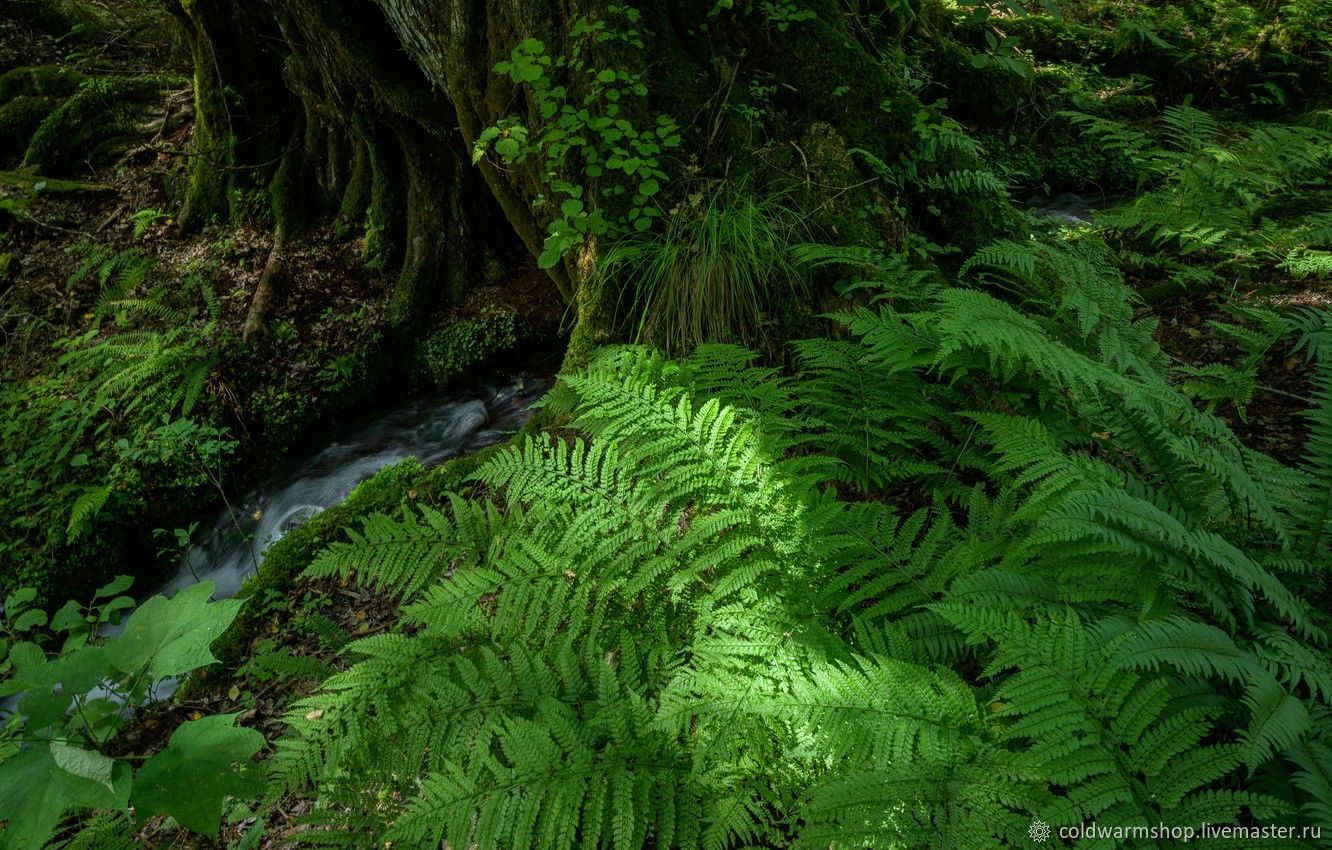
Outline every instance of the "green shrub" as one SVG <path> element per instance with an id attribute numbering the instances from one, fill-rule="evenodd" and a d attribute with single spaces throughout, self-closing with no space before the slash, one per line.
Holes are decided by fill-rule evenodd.
<path id="1" fill-rule="evenodd" d="M 499 309 L 474 318 L 457 320 L 431 332 L 421 344 L 418 354 L 420 358 L 425 379 L 436 386 L 443 386 L 452 382 L 497 353 L 512 347 L 517 341 L 516 316 L 511 310 Z"/>

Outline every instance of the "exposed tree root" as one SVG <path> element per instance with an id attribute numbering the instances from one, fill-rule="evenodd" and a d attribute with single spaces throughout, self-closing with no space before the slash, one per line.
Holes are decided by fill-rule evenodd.
<path id="1" fill-rule="evenodd" d="M 270 335 L 268 321 L 274 306 L 276 289 L 283 269 L 287 239 L 285 227 L 279 226 L 275 233 L 274 241 L 252 298 L 242 333 L 243 340 L 248 342 L 256 338 L 267 339 Z"/>

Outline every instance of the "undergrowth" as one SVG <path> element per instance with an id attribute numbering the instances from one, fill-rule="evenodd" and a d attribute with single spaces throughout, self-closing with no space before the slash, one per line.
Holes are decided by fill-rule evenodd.
<path id="1" fill-rule="evenodd" d="M 148 492 L 179 493 L 214 486 L 220 462 L 234 450 L 235 441 L 198 405 L 216 356 L 209 341 L 218 329 L 219 309 L 208 278 L 197 272 L 175 281 L 159 274 L 152 260 L 134 248 L 117 253 L 94 247 L 71 280 L 70 287 L 90 279 L 99 289 L 95 307 L 85 316 L 86 329 L 55 342 L 56 355 L 45 371 L 33 376 L 8 375 L 0 391 L 0 442 L 4 453 L 0 471 L 0 509 L 5 527 L 0 537 L 0 557 L 13 565 L 0 580 L 0 589 L 36 586 L 46 602 L 53 586 L 72 573 L 112 571 L 118 565 L 105 563 L 116 544 L 115 525 L 141 509 Z"/>
<path id="2" fill-rule="evenodd" d="M 1067 829 L 1089 821 L 1126 825 L 1252 823 L 1331 827 L 1327 709 L 1332 686 L 1326 635 L 1327 445 L 1318 436 L 1303 467 L 1288 468 L 1241 445 L 1222 421 L 1192 405 L 1171 383 L 1149 321 L 1130 322 L 1131 296 L 1099 247 L 999 245 L 969 267 L 1003 267 L 1021 307 L 978 288 L 889 276 L 875 275 L 870 300 L 835 316 L 848 335 L 798 342 L 795 379 L 763 366 L 743 347 L 710 345 L 679 362 L 642 348 L 609 349 L 546 400 L 569 424 L 502 451 L 476 474 L 489 496 L 399 518 L 375 516 L 312 563 L 308 577 L 349 579 L 402 601 L 402 628 L 351 644 L 356 663 L 293 708 L 271 767 L 275 793 L 315 794 L 322 806 L 307 819 L 319 844 L 437 846 L 987 846 L 1024 844 L 1033 819 Z M 1310 412 L 1318 435 L 1328 428 L 1323 401 Z M 1328 362 L 1314 361 L 1325 402 Z"/>

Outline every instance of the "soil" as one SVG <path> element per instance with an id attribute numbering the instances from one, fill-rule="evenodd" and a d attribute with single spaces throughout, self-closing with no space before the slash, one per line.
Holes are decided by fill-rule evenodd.
<path id="1" fill-rule="evenodd" d="M 1221 405 L 1215 412 L 1228 422 L 1242 442 L 1287 464 L 1298 465 L 1308 435 L 1304 412 L 1312 405 L 1308 353 L 1295 351 L 1296 340 L 1293 334 L 1276 343 L 1259 364 L 1257 389 L 1250 403 L 1241 411 L 1232 404 Z M 1150 311 L 1161 323 L 1156 337 L 1165 352 L 1180 363 L 1196 366 L 1233 362 L 1240 353 L 1234 343 L 1212 331 L 1208 321 L 1235 323 L 1235 318 L 1226 310 L 1227 304 L 1266 308 L 1281 312 L 1302 308 L 1325 308 L 1332 304 L 1332 282 L 1286 282 L 1279 295 L 1266 292 L 1240 292 L 1228 299 L 1214 295 L 1198 298 L 1179 298 L 1154 305 Z"/>

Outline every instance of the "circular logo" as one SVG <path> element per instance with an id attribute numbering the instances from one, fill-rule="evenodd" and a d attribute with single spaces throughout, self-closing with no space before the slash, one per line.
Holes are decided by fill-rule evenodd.
<path id="1" fill-rule="evenodd" d="M 1029 835 L 1032 841 L 1038 843 L 1042 843 L 1049 839 L 1051 835 L 1051 829 L 1048 823 L 1040 819 L 1033 821 L 1029 829 Z"/>

